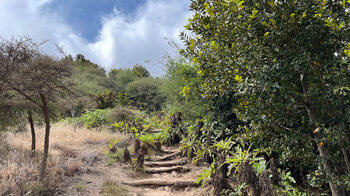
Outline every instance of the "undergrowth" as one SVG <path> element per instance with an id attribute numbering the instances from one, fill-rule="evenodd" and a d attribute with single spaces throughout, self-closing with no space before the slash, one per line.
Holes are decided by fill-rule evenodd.
<path id="1" fill-rule="evenodd" d="M 112 181 L 106 181 L 103 185 L 101 189 L 102 189 L 102 195 L 105 196 L 127 196 L 129 191 L 125 188 L 117 184 L 116 182 Z"/>

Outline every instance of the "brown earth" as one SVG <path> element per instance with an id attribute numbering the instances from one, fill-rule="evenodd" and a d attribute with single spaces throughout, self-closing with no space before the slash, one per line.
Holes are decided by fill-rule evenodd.
<path id="1" fill-rule="evenodd" d="M 108 151 L 107 145 L 113 139 L 119 139 L 131 147 L 133 141 L 129 136 L 117 133 L 112 133 L 102 130 L 91 130 L 83 128 L 79 128 L 75 130 L 72 126 L 60 123 L 52 126 L 50 140 L 50 160 L 52 167 L 50 165 L 50 174 L 54 174 L 55 178 L 48 180 L 52 181 L 51 186 L 55 187 L 55 191 L 54 195 L 65 195 L 69 196 L 80 195 L 92 196 L 103 195 L 112 195 L 121 196 L 125 195 L 154 196 L 192 196 L 209 195 L 206 190 L 202 190 L 200 186 L 193 186 L 189 187 L 183 186 L 182 181 L 186 182 L 196 180 L 200 172 L 203 168 L 193 165 L 190 161 L 184 162 L 187 158 L 180 157 L 178 153 L 169 160 L 159 160 L 179 150 L 170 146 L 170 148 L 162 147 L 162 150 L 167 153 L 148 155 L 147 154 L 144 169 L 135 171 L 130 164 L 126 164 L 118 162 L 112 164 L 108 164 L 108 158 L 106 155 Z M 23 133 L 9 133 L 2 136 L 7 144 L 8 142 L 9 154 L 3 156 L 3 160 L 8 160 L 0 163 L 0 176 L 10 176 L 9 181 L 0 181 L 1 186 L 7 186 L 8 189 L 27 192 L 28 193 L 32 191 L 22 187 L 17 187 L 15 177 L 24 176 L 28 178 L 22 178 L 24 184 L 35 182 L 37 171 L 40 161 L 35 162 L 23 155 L 28 153 L 31 145 L 30 132 L 28 131 Z M 137 186 L 131 186 L 122 184 L 126 182 L 136 182 L 141 180 L 152 181 L 156 180 L 168 183 L 179 182 L 174 186 L 159 186 L 155 185 Z M 167 173 L 146 173 L 144 170 L 162 168 L 168 167 L 182 167 L 187 168 Z M 43 148 L 44 129 L 40 128 L 36 130 L 37 140 L 37 152 L 39 156 Z M 103 191 L 106 184 L 112 185 L 113 191 L 109 192 Z M 25 174 L 30 170 L 33 173 L 32 177 Z M 178 166 L 170 164 L 173 162 L 178 162 Z M 63 180 L 58 175 L 61 171 Z M 19 149 L 14 152 L 13 149 Z M 11 166 L 11 170 L 7 169 Z"/>

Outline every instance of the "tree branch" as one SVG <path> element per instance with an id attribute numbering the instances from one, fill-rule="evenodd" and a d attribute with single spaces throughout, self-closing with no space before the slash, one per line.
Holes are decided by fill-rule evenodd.
<path id="1" fill-rule="evenodd" d="M 42 108 L 42 106 L 36 101 L 26 94 L 20 90 L 14 87 L 12 89 L 16 91 L 17 92 L 22 95 L 28 100 Z"/>

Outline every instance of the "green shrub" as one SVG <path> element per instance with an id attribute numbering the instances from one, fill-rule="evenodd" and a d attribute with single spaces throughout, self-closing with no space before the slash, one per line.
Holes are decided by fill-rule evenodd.
<path id="1" fill-rule="evenodd" d="M 102 195 L 107 196 L 124 196 L 129 195 L 128 193 L 129 191 L 123 187 L 117 184 L 116 182 L 112 181 L 108 181 L 104 183 L 102 187 Z"/>
<path id="2" fill-rule="evenodd" d="M 81 117 L 77 119 L 78 123 L 88 128 L 94 128 L 109 124 L 110 122 L 107 118 L 107 114 L 110 109 L 104 109 L 106 110 L 99 109 L 94 110 L 96 111 L 89 111 L 87 110 Z"/>
<path id="3" fill-rule="evenodd" d="M 107 115 L 107 119 L 112 122 L 118 122 L 125 121 L 123 122 L 133 121 L 135 118 L 135 114 L 130 110 L 126 108 L 122 107 L 116 107 L 109 111 L 108 111 Z"/>
<path id="4" fill-rule="evenodd" d="M 108 142 L 107 146 L 110 152 L 114 147 L 115 149 L 120 140 L 121 139 L 117 138 L 115 139 L 110 139 L 109 144 Z"/>
<path id="5" fill-rule="evenodd" d="M 116 101 L 118 97 L 117 93 L 108 89 L 104 89 L 103 92 L 98 92 L 98 94 L 92 94 L 91 97 L 93 98 L 97 105 L 98 109 L 101 109 L 112 108 L 116 105 Z"/>
<path id="6" fill-rule="evenodd" d="M 123 121 L 119 122 L 117 122 L 111 125 L 112 126 L 112 130 L 115 131 L 123 132 L 127 132 L 128 128 L 128 124 Z"/>
<path id="7" fill-rule="evenodd" d="M 46 194 L 48 190 L 43 183 L 39 182 L 33 182 L 26 184 L 26 186 L 28 189 L 32 194 L 33 195 L 38 195 L 38 196 L 42 195 L 46 195 Z"/>
<path id="8" fill-rule="evenodd" d="M 153 134 L 146 134 L 144 135 L 140 135 L 138 138 L 140 141 L 145 143 L 152 144 L 156 141 L 156 139 Z"/>
<path id="9" fill-rule="evenodd" d="M 107 157 L 110 159 L 107 161 L 108 165 L 111 165 L 116 162 L 121 162 L 123 161 L 123 157 L 124 153 L 123 154 L 123 149 L 117 149 L 116 152 L 109 152 L 107 155 Z"/>
<path id="10" fill-rule="evenodd" d="M 152 78 L 142 78 L 140 79 L 135 81 L 131 83 L 127 86 L 126 90 L 130 98 L 132 105 L 140 109 L 150 111 L 157 111 L 161 110 L 161 107 L 165 100 L 165 97 L 160 90 L 161 86 L 161 80 Z"/>

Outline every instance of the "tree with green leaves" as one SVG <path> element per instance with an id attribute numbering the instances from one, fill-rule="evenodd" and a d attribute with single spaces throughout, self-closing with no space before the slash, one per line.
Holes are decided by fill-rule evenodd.
<path id="1" fill-rule="evenodd" d="M 177 57 L 164 56 L 164 65 L 166 69 L 166 72 L 161 88 L 162 93 L 165 95 L 166 99 L 164 107 L 168 113 L 173 113 L 180 112 L 183 114 L 184 120 L 189 121 L 187 120 L 195 121 L 196 119 L 203 118 L 203 114 L 206 113 L 208 105 L 207 102 L 203 102 L 203 100 L 200 96 L 200 92 L 197 86 L 200 84 L 200 78 L 197 73 L 197 67 L 193 64 L 187 59 L 181 55 L 175 56 Z"/>
<path id="2" fill-rule="evenodd" d="M 194 14 L 186 27 L 194 36 L 190 37 L 183 33 L 181 38 L 185 41 L 186 47 L 182 52 L 191 57 L 199 68 L 198 73 L 203 79 L 201 86 L 206 97 L 221 96 L 228 96 L 234 89 L 239 103 L 236 111 L 240 119 L 250 124 L 250 140 L 254 142 L 269 144 L 259 139 L 269 138 L 274 141 L 284 137 L 283 148 L 279 153 L 283 153 L 294 147 L 289 144 L 304 142 L 300 147 L 306 150 L 305 154 L 313 154 L 312 149 L 318 150 L 319 162 L 323 169 L 333 195 L 344 195 L 345 190 L 342 184 L 334 183 L 350 173 L 349 151 L 350 141 L 349 122 L 349 85 L 350 17 L 349 13 L 350 5 L 349 1 L 316 0 L 268 1 L 221 0 L 217 1 L 205 0 L 192 0 L 191 9 Z M 343 161 L 344 165 L 337 165 L 338 161 Z M 309 145 L 310 140 L 315 143 Z"/>
<path id="3" fill-rule="evenodd" d="M 146 77 L 150 77 L 150 73 L 149 72 L 144 66 L 137 64 L 132 68 L 132 74 L 135 76 L 139 78 Z"/>
<path id="4" fill-rule="evenodd" d="M 160 90 L 161 86 L 161 82 L 160 79 L 156 79 L 149 77 L 151 78 L 142 78 L 131 83 L 127 85 L 126 91 L 130 99 L 132 105 L 136 106 L 137 108 L 149 111 L 157 111 L 161 110 L 161 107 L 165 99 L 163 94 L 162 94 Z"/>
<path id="5" fill-rule="evenodd" d="M 40 181 L 44 179 L 49 147 L 50 126 L 50 102 L 59 94 L 64 91 L 68 91 L 69 84 L 67 84 L 65 78 L 71 76 L 71 64 L 63 59 L 59 60 L 47 55 L 41 54 L 37 48 L 38 44 L 30 39 L 20 39 L 16 40 L 6 41 L 0 44 L 5 48 L 14 48 L 10 50 L 2 50 L 3 54 L 1 55 L 6 55 L 6 52 L 13 52 L 12 56 L 2 63 L 7 64 L 11 64 L 15 67 L 13 73 L 12 71 L 4 85 L 7 92 L 14 93 L 31 103 L 42 111 L 45 124 L 45 131 L 44 150 L 42 162 L 39 175 Z M 22 50 L 15 47 L 17 42 L 23 44 L 28 42 L 28 45 L 23 46 L 25 51 L 31 51 L 30 56 L 22 61 L 13 63 L 13 58 L 22 55 Z"/>
<path id="6" fill-rule="evenodd" d="M 136 77 L 131 69 L 125 69 L 119 68 L 121 69 L 111 69 L 108 74 L 108 77 L 110 81 L 110 84 L 109 89 L 110 89 L 118 93 L 124 93 L 126 92 L 126 88 L 128 84 L 136 80 Z"/>

